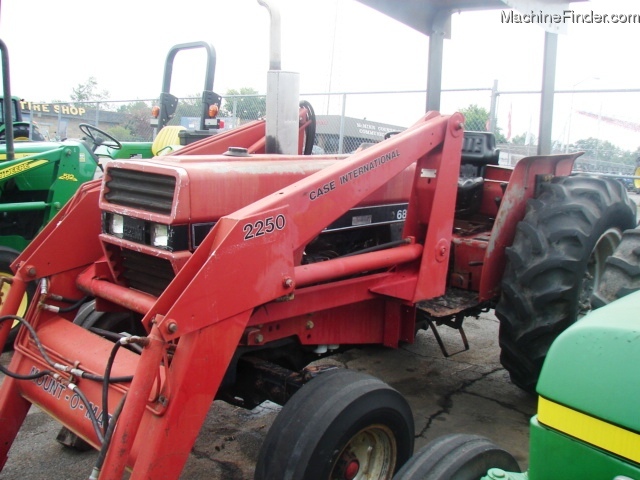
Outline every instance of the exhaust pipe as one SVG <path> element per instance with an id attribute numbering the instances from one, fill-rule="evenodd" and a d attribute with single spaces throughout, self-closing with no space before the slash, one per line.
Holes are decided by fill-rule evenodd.
<path id="1" fill-rule="evenodd" d="M 258 3 L 269 11 L 271 20 L 270 27 L 270 62 L 267 80 L 266 120 L 266 138 L 265 153 L 294 155 L 298 153 L 299 74 L 295 72 L 286 72 L 281 70 L 281 26 L 280 13 L 277 7 L 266 0 L 258 0 Z"/>

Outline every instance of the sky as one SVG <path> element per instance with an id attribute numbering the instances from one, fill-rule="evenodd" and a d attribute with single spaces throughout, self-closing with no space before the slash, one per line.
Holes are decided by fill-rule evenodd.
<path id="1" fill-rule="evenodd" d="M 100 90 L 107 90 L 112 101 L 156 98 L 160 92 L 165 58 L 173 44 L 206 40 L 214 46 L 217 56 L 214 91 L 223 95 L 228 90 L 249 87 L 265 94 L 269 55 L 269 12 L 255 0 L 192 0 L 186 3 L 146 0 L 114 0 L 88 3 L 84 0 L 0 0 L 0 36 L 9 49 L 13 94 L 34 102 L 68 101 L 73 88 L 94 76 Z M 422 91 L 426 89 L 428 37 L 353 0 L 271 0 L 280 10 L 282 25 L 282 70 L 300 72 L 300 94 L 332 92 Z M 495 80 L 500 91 L 540 90 L 544 33 L 539 24 L 503 24 L 500 10 L 453 13 L 451 39 L 445 41 L 443 89 L 491 88 Z M 591 24 L 567 22 L 567 33 L 559 35 L 556 90 L 640 88 L 636 50 L 640 44 L 640 24 Z M 610 135 L 624 148 L 634 149 L 640 146 L 640 132 L 616 127 L 611 133 L 602 118 L 613 117 L 640 124 L 640 92 L 602 95 L 570 94 L 557 95 L 553 137 L 561 141 L 591 134 Z M 423 93 L 386 100 L 379 96 L 349 96 L 347 115 L 408 127 L 424 113 L 425 97 Z M 537 133 L 539 97 L 534 95 L 501 94 L 498 105 L 498 124 L 505 133 L 511 116 L 513 135 L 529 130 Z M 203 51 L 181 52 L 175 61 L 171 92 L 179 96 L 198 94 L 203 88 L 205 63 Z M 635 0 L 593 0 L 570 4 L 575 14 L 640 14 L 640 3 Z M 444 92 L 441 113 L 449 113 L 475 102 L 488 107 L 488 91 L 470 93 Z M 340 113 L 340 102 L 317 98 L 316 113 Z M 600 115 L 599 120 L 579 114 L 578 109 Z"/>

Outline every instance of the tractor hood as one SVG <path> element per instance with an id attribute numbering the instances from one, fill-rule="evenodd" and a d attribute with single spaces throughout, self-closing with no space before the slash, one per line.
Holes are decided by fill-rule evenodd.
<path id="1" fill-rule="evenodd" d="M 168 224 L 179 224 L 215 221 L 306 177 L 348 157 L 344 156 L 318 156 L 254 155 L 242 157 L 189 155 L 185 156 L 163 156 L 148 160 L 110 161 L 106 168 L 100 204 L 102 210 Z M 407 193 L 410 189 L 413 167 L 404 175 L 400 175 L 370 196 L 362 205 L 407 201 Z M 320 191 L 313 194 L 321 196 L 324 192 Z"/>
<path id="2" fill-rule="evenodd" d="M 640 433 L 640 417 L 637 410 L 636 399 L 640 398 L 640 375 L 636 366 L 640 364 L 640 322 L 638 315 L 640 304 L 640 292 L 636 292 L 592 312 L 560 335 L 553 344 L 546 359 L 537 388 L 538 393 L 541 397 L 538 414 L 540 422 L 558 429 L 548 414 L 557 415 L 562 410 L 562 423 L 574 415 L 575 428 L 583 428 L 592 421 L 603 426 L 620 427 L 624 430 Z M 561 428 L 566 433 L 573 433 Z"/>

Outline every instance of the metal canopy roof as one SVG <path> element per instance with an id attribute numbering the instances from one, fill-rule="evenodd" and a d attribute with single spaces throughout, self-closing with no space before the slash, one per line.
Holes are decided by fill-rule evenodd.
<path id="1" fill-rule="evenodd" d="M 502 8 L 510 8 L 506 3 L 501 0 L 403 0 L 399 1 L 387 0 L 357 0 L 360 2 L 426 35 L 430 35 L 434 18 L 442 11 L 480 10 Z"/>
<path id="2" fill-rule="evenodd" d="M 443 38 L 450 38 L 450 21 L 452 13 L 461 11 L 518 8 L 528 12 L 547 5 L 555 9 L 568 6 L 570 2 L 580 2 L 589 0 L 356 0 L 430 37 L 429 48 L 426 110 L 440 110 L 440 101 L 443 55 Z M 543 70 L 541 74 L 542 80 L 538 154 L 548 154 L 551 150 L 551 138 L 557 45 L 557 34 L 545 31 Z"/>
<path id="3" fill-rule="evenodd" d="M 526 7 L 527 11 L 536 10 L 540 7 L 546 5 L 553 6 L 566 5 L 570 3 L 588 1 L 588 0 L 470 0 L 357 0 L 360 2 L 426 35 L 431 35 L 434 18 L 442 12 L 446 11 L 450 12 L 513 8 Z"/>

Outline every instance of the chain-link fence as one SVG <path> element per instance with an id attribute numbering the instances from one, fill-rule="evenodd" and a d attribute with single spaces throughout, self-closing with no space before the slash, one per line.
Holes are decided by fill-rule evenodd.
<path id="1" fill-rule="evenodd" d="M 599 172 L 631 174 L 640 155 L 640 112 L 629 105 L 640 105 L 640 89 L 629 90 L 556 91 L 554 99 L 553 136 L 553 152 L 585 151 L 576 168 Z M 319 153 L 349 153 L 365 142 L 378 142 L 390 132 L 399 131 L 409 126 L 424 115 L 426 91 L 400 91 L 396 92 L 355 92 L 304 94 L 299 98 L 313 104 L 318 122 L 315 151 Z M 466 130 L 494 131 L 502 153 L 501 163 L 512 164 L 524 156 L 536 154 L 540 105 L 540 92 L 515 92 L 499 91 L 496 83 L 490 88 L 443 90 L 440 109 L 444 113 L 459 111 L 465 114 Z M 24 101 L 22 105 L 27 117 L 37 123 L 41 132 L 50 140 L 81 136 L 77 125 L 90 122 L 122 141 L 151 141 L 155 133 L 150 123 L 152 107 L 157 99 L 100 102 L 36 104 Z M 224 122 L 226 130 L 266 115 L 266 99 L 264 95 L 225 96 L 219 116 Z M 191 129 L 200 128 L 201 100 L 197 98 L 181 98 L 171 123 Z"/>

